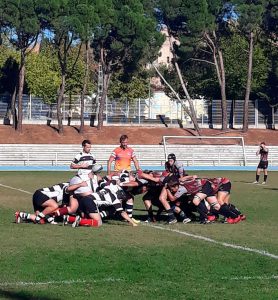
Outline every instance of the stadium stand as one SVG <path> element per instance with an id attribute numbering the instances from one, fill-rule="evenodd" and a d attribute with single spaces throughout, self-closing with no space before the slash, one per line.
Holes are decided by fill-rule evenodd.
<path id="1" fill-rule="evenodd" d="M 36 165 L 52 166 L 69 165 L 76 153 L 81 150 L 80 145 L 44 144 L 12 144 L 2 144 L 0 147 L 0 165 L 17 165 L 21 166 Z M 231 145 L 199 145 L 197 148 L 196 145 L 173 145 L 168 148 L 168 152 L 174 152 L 179 160 L 183 162 L 184 166 L 243 166 L 244 162 L 241 146 Z M 164 166 L 165 158 L 164 147 L 161 145 L 130 145 L 136 152 L 140 165 L 149 166 Z M 98 162 L 105 166 L 112 150 L 118 145 L 93 145 L 92 152 L 96 157 Z M 246 166 L 257 166 L 259 158 L 255 154 L 257 150 L 257 146 L 245 146 L 246 158 Z M 278 166 L 278 146 L 269 146 L 269 166 Z"/>

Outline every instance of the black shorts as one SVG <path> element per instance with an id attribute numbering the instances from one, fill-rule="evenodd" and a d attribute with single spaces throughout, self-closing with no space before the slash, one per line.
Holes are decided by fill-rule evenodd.
<path id="1" fill-rule="evenodd" d="M 37 190 L 33 195 L 33 199 L 32 197 L 34 211 L 42 211 L 43 209 L 42 204 L 45 202 L 50 199 L 50 198 L 41 192 L 42 191 Z"/>
<path id="2" fill-rule="evenodd" d="M 143 201 L 150 200 L 152 204 L 158 207 L 163 207 L 162 203 L 160 202 L 159 197 L 161 193 L 163 187 L 161 186 L 157 187 L 151 187 L 148 191 L 143 197 L 142 199 Z"/>
<path id="3" fill-rule="evenodd" d="M 257 168 L 260 169 L 267 169 L 268 167 L 268 161 L 260 161 Z"/>
<path id="4" fill-rule="evenodd" d="M 200 193 L 206 194 L 208 196 L 206 197 L 214 196 L 215 196 L 215 195 L 210 182 L 206 182 L 202 187 L 202 190 L 201 188 Z"/>
<path id="5" fill-rule="evenodd" d="M 96 204 L 92 195 L 84 196 L 75 195 L 76 198 L 78 202 L 79 206 L 79 210 L 87 215 L 88 215 L 91 213 L 98 213 L 98 209 Z"/>
<path id="6" fill-rule="evenodd" d="M 220 186 L 218 191 L 230 193 L 231 189 L 231 182 L 226 182 L 228 183 L 223 184 Z"/>

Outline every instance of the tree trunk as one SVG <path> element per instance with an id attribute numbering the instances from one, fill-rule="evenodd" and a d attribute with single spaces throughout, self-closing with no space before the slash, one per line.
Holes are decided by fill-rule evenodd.
<path id="1" fill-rule="evenodd" d="M 251 90 L 252 78 L 252 74 L 253 54 L 253 45 L 254 33 L 250 31 L 249 46 L 248 66 L 248 73 L 247 77 L 246 90 L 244 102 L 244 107 L 243 126 L 243 132 L 247 132 L 248 130 L 248 125 L 249 99 Z"/>
<path id="2" fill-rule="evenodd" d="M 22 122 L 23 118 L 22 105 L 23 92 L 25 73 L 25 55 L 24 51 L 21 51 L 21 57 L 19 74 L 19 78 L 18 93 L 18 123 L 15 129 L 22 133 Z"/>
<path id="3" fill-rule="evenodd" d="M 112 74 L 110 73 L 104 73 L 103 82 L 103 91 L 99 101 L 99 107 L 98 118 L 98 122 L 97 129 L 100 130 L 102 129 L 103 125 L 103 115 L 105 104 L 106 98 L 107 96 L 110 79 Z"/>
<path id="4" fill-rule="evenodd" d="M 180 81 L 184 92 L 188 101 L 190 109 L 190 117 L 193 123 L 195 130 L 199 133 L 197 134 L 201 135 L 200 130 L 198 123 L 196 114 L 192 99 L 190 96 L 186 87 L 180 71 L 180 69 L 178 64 L 175 60 L 175 67 L 177 71 L 178 75 Z"/>
<path id="5" fill-rule="evenodd" d="M 211 50 L 213 55 L 213 59 L 216 70 L 218 80 L 221 94 L 221 101 L 222 123 L 222 130 L 226 130 L 227 128 L 227 108 L 226 89 L 225 70 L 223 57 L 222 50 L 218 47 L 220 46 L 216 46 L 217 41 L 215 43 L 213 40 L 207 32 L 206 32 L 204 36 L 207 42 L 208 46 Z M 217 38 L 215 31 L 212 32 L 215 41 Z"/>
<path id="6" fill-rule="evenodd" d="M 88 79 L 89 69 L 89 41 L 87 41 L 86 44 L 86 59 L 85 72 L 83 84 L 83 88 L 81 94 L 81 109 L 80 124 L 79 133 L 83 133 L 84 131 L 84 101 L 85 95 L 87 88 Z"/>
<path id="7" fill-rule="evenodd" d="M 198 123 L 196 114 L 192 99 L 189 94 L 183 79 L 179 66 L 176 59 L 176 53 L 175 55 L 173 44 L 172 37 L 169 33 L 169 37 L 170 49 L 173 55 L 174 59 L 174 65 L 178 74 L 179 79 L 186 97 L 188 101 L 190 110 L 190 114 L 189 115 L 191 119 L 195 129 L 200 136 L 200 129 Z"/>
<path id="8" fill-rule="evenodd" d="M 65 78 L 66 76 L 64 72 L 63 71 L 62 77 L 62 81 L 60 86 L 58 98 L 57 103 L 57 114 L 58 126 L 58 130 L 59 134 L 63 134 L 63 126 L 62 119 L 63 121 L 62 108 L 62 104 L 64 96 L 65 86 Z"/>
<path id="9" fill-rule="evenodd" d="M 222 118 L 222 130 L 226 130 L 227 128 L 227 105 L 226 92 L 226 88 L 225 71 L 223 57 L 222 52 L 219 48 L 218 50 L 219 62 L 220 68 L 221 80 L 220 84 L 221 94 L 221 100 Z"/>
<path id="10" fill-rule="evenodd" d="M 17 127 L 17 116 L 16 105 L 17 89 L 17 83 L 14 88 L 14 90 L 11 101 L 11 105 L 12 119 L 13 119 L 12 124 L 12 126 L 15 130 Z"/>

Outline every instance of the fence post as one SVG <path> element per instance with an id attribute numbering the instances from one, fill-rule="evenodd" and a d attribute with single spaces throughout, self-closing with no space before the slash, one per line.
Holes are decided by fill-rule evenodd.
<path id="1" fill-rule="evenodd" d="M 107 95 L 105 100 L 106 104 L 106 123 L 108 123 L 108 99 Z"/>
<path id="2" fill-rule="evenodd" d="M 273 106 L 271 107 L 272 111 L 272 128 L 270 129 L 275 129 L 275 111 Z"/>
<path id="3" fill-rule="evenodd" d="M 139 116 L 138 121 L 140 125 L 141 123 L 141 111 L 140 98 L 138 100 L 139 105 L 138 110 L 138 118 Z"/>
<path id="4" fill-rule="evenodd" d="M 32 94 L 30 94 L 29 99 L 29 120 L 33 119 L 32 118 Z"/>
<path id="5" fill-rule="evenodd" d="M 256 99 L 255 102 L 255 128 L 258 128 L 258 99 Z"/>

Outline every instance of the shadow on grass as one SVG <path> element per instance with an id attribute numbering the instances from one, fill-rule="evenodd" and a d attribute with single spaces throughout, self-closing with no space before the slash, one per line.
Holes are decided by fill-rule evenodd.
<path id="1" fill-rule="evenodd" d="M 25 292 L 20 291 L 18 292 L 1 289 L 0 290 L 0 299 L 4 299 L 23 300 L 62 300 L 62 298 L 43 296 L 33 296 L 29 294 L 31 293 Z"/>

